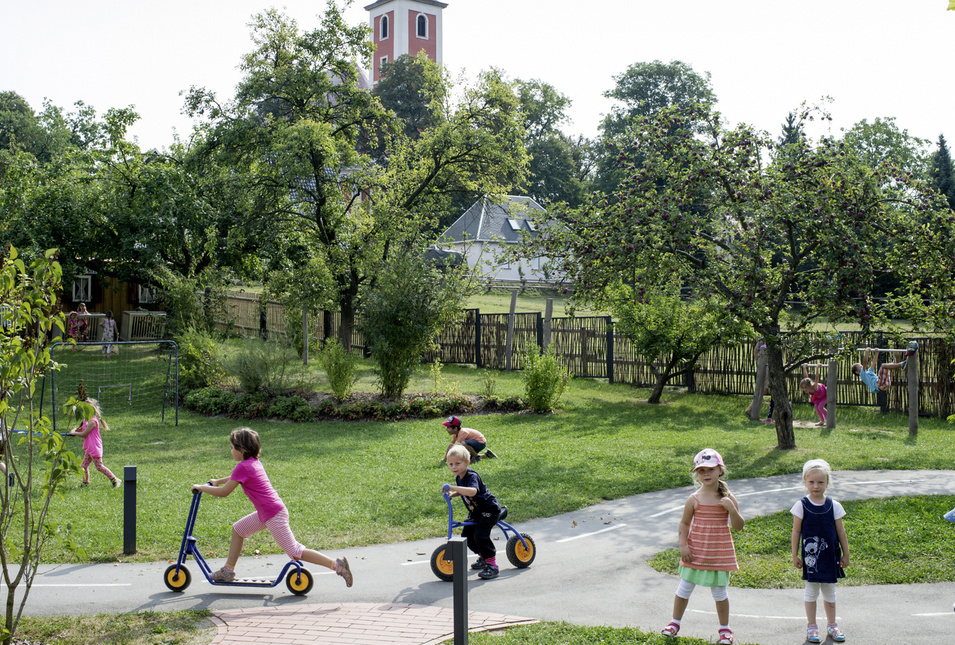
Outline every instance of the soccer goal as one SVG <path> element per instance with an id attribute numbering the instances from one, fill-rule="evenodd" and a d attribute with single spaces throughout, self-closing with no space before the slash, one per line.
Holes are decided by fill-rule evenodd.
<path id="1" fill-rule="evenodd" d="M 88 397 L 97 399 L 106 418 L 118 413 L 132 413 L 147 418 L 157 418 L 165 424 L 167 411 L 175 415 L 175 425 L 178 425 L 178 347 L 174 341 L 119 341 L 107 344 L 99 342 L 66 343 L 56 342 L 51 349 L 51 355 L 58 368 L 50 372 L 44 381 L 42 396 L 44 413 L 50 415 L 56 431 L 62 406 L 69 397 L 76 396 L 81 381 Z M 69 424 L 69 420 L 59 419 L 61 425 Z"/>

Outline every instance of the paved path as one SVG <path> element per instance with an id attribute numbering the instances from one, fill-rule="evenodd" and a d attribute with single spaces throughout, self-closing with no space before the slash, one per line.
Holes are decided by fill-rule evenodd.
<path id="1" fill-rule="evenodd" d="M 292 596 L 283 586 L 265 590 L 210 587 L 192 564 L 194 583 L 182 593 L 168 592 L 160 579 L 167 563 L 44 566 L 36 579 L 26 611 L 34 615 L 78 614 L 173 609 L 211 609 L 220 619 L 215 645 L 250 643 L 378 643 L 377 634 L 386 633 L 388 642 L 418 644 L 439 643 L 452 636 L 452 585 L 437 580 L 430 571 L 429 558 L 440 539 L 339 550 L 350 559 L 357 582 L 348 590 L 336 575 L 315 571 L 316 585 L 308 597 Z M 676 546 L 680 510 L 692 486 L 615 500 L 565 515 L 522 523 L 516 508 L 509 519 L 535 539 L 539 554 L 530 569 L 513 569 L 504 561 L 499 579 L 484 582 L 470 575 L 468 604 L 472 629 L 488 629 L 535 620 L 562 620 L 585 625 L 633 626 L 650 632 L 660 629 L 669 619 L 677 578 L 652 570 L 645 562 L 658 551 Z M 853 643 L 891 642 L 906 645 L 953 642 L 955 583 L 853 587 L 838 586 L 838 619 Z M 731 623 L 739 642 L 766 645 L 796 645 L 805 642 L 802 590 L 750 590 L 730 587 Z M 955 471 L 866 471 L 834 473 L 830 494 L 840 500 L 916 494 L 955 494 Z M 730 481 L 745 518 L 786 510 L 803 494 L 799 474 Z M 703 589 L 691 598 L 681 634 L 714 640 L 716 623 L 713 601 Z M 273 575 L 285 563 L 284 555 L 240 560 L 244 573 Z M 924 521 L 938 524 L 939 531 L 955 528 L 940 518 L 930 517 Z M 852 542 L 851 518 L 846 518 L 850 547 Z M 218 568 L 221 559 L 209 563 Z"/>

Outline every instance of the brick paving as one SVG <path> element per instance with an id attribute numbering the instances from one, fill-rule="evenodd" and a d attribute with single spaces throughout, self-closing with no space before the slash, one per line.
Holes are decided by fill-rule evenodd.
<path id="1" fill-rule="evenodd" d="M 312 604 L 295 608 L 257 608 L 216 611 L 212 619 L 219 631 L 209 645 L 244 645 L 254 643 L 258 645 L 374 645 L 387 643 L 391 645 L 438 645 L 454 637 L 453 624 L 453 610 L 423 605 L 394 603 L 376 604 Z M 490 631 L 516 625 L 536 623 L 535 619 L 513 616 L 469 611 L 469 632 Z"/>

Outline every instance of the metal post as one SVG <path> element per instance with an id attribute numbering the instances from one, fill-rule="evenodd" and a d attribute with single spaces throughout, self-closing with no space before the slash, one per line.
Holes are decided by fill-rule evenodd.
<path id="1" fill-rule="evenodd" d="M 303 365 L 307 366 L 309 359 L 309 331 L 308 312 L 303 310 Z"/>
<path id="2" fill-rule="evenodd" d="M 475 347 L 475 364 L 477 368 L 482 368 L 483 366 L 481 340 L 482 330 L 480 309 L 476 309 L 474 314 L 475 328 L 474 349 Z"/>
<path id="3" fill-rule="evenodd" d="M 614 342 L 614 330 L 612 316 L 606 316 L 606 345 L 607 349 L 606 364 L 608 383 L 613 384 L 614 382 L 614 355 L 615 351 Z"/>
<path id="4" fill-rule="evenodd" d="M 466 538 L 459 536 L 455 536 L 449 541 L 453 566 L 453 605 L 454 645 L 468 645 L 468 598 L 467 575 Z"/>
<path id="5" fill-rule="evenodd" d="M 129 555 L 136 552 L 136 494 L 137 466 L 124 466 L 124 554 Z"/>

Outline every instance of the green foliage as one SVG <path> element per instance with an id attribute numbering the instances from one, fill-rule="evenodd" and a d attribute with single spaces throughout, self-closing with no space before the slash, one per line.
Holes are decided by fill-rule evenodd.
<path id="1" fill-rule="evenodd" d="M 357 356 L 345 349 L 337 339 L 329 339 L 322 351 L 320 360 L 335 398 L 340 404 L 350 397 L 357 379 Z"/>
<path id="2" fill-rule="evenodd" d="M 458 274 L 450 271 L 443 273 L 432 266 L 419 254 L 412 252 L 394 256 L 378 279 L 376 287 L 365 299 L 361 326 L 373 359 L 378 367 L 382 394 L 389 398 L 400 398 L 414 371 L 418 368 L 423 354 L 430 348 L 439 329 L 460 312 L 463 298 Z"/>
<path id="3" fill-rule="evenodd" d="M 268 411 L 268 416 L 272 418 L 285 419 L 299 422 L 310 421 L 314 419 L 314 412 L 306 399 L 297 395 L 291 395 L 292 396 L 277 397 L 273 402 Z"/>
<path id="4" fill-rule="evenodd" d="M 556 407 L 570 379 L 570 374 L 561 363 L 552 344 L 545 353 L 541 354 L 540 349 L 535 345 L 530 345 L 524 357 L 524 369 L 521 373 L 521 378 L 524 385 L 525 398 L 530 409 L 539 414 L 550 412 Z"/>
<path id="5" fill-rule="evenodd" d="M 186 392 L 220 384 L 225 376 L 225 371 L 222 365 L 222 361 L 220 345 L 208 331 L 194 325 L 189 325 L 183 329 L 176 338 L 179 354 L 179 381 L 180 389 Z"/>
<path id="6" fill-rule="evenodd" d="M 678 282 L 648 290 L 637 290 L 621 284 L 610 290 L 606 298 L 615 316 L 615 328 L 620 330 L 632 341 L 637 352 L 645 357 L 657 380 L 648 402 L 658 404 L 664 386 L 675 377 L 690 368 L 701 355 L 720 343 L 730 343 L 746 335 L 748 327 L 711 297 L 681 298 Z"/>
<path id="7" fill-rule="evenodd" d="M 239 351 L 224 359 L 223 364 L 226 373 L 237 381 L 241 390 L 247 394 L 262 392 L 273 394 L 282 393 L 300 384 L 305 376 L 301 360 L 293 349 L 281 343 L 270 341 L 254 341 L 244 343 Z"/>
<path id="8" fill-rule="evenodd" d="M 184 398 L 183 403 L 185 408 L 202 414 L 211 416 L 225 414 L 231 411 L 236 399 L 235 392 L 211 386 L 190 391 Z"/>
<path id="9" fill-rule="evenodd" d="M 932 186 L 937 192 L 945 197 L 950 209 L 955 210 L 955 173 L 950 151 L 947 145 L 944 135 L 939 135 L 937 150 L 931 155 L 929 173 Z"/>
<path id="10" fill-rule="evenodd" d="M 494 396 L 497 382 L 497 374 L 495 371 L 487 370 L 482 370 L 482 386 L 481 395 L 486 399 L 490 398 Z"/>
<path id="11" fill-rule="evenodd" d="M 44 549 L 55 539 L 66 552 L 84 556 L 69 530 L 62 528 L 51 508 L 69 476 L 79 471 L 80 460 L 67 447 L 62 436 L 52 430 L 51 420 L 40 412 L 38 382 L 54 367 L 49 346 L 51 335 L 64 333 L 63 314 L 57 314 L 57 297 L 61 289 L 62 269 L 55 259 L 55 250 L 48 251 L 27 264 L 13 247 L 7 246 L 0 254 L 0 395 L 0 433 L 4 438 L 1 457 L 11 481 L 0 482 L 0 563 L 7 599 L 4 609 L 3 627 L 10 636 L 16 632 L 18 620 L 28 597 Z M 67 414 L 75 413 L 89 419 L 93 407 L 70 398 L 62 411 Z"/>

